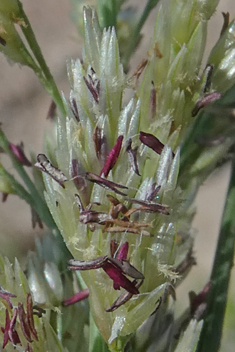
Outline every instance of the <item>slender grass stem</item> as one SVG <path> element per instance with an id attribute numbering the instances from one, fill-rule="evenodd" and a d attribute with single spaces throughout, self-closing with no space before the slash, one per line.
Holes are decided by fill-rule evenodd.
<path id="1" fill-rule="evenodd" d="M 99 18 L 100 26 L 103 28 L 107 27 L 112 26 L 116 27 L 117 17 L 118 13 L 117 2 L 116 0 L 109 0 L 108 2 L 103 0 L 98 0 L 97 3 L 97 11 L 99 15 Z"/>
<path id="2" fill-rule="evenodd" d="M 62 116 L 66 116 L 64 104 L 56 84 L 52 75 L 46 63 L 41 51 L 40 47 L 37 42 L 36 38 L 30 23 L 23 9 L 23 7 L 20 1 L 18 1 L 18 5 L 20 9 L 20 14 L 25 25 L 21 25 L 21 29 L 26 39 L 31 50 L 39 65 L 41 70 L 35 71 L 41 82 L 47 91 L 52 97 L 60 112 Z"/>
<path id="3" fill-rule="evenodd" d="M 95 323 L 91 314 L 90 312 L 90 327 L 89 334 L 90 332 L 89 343 L 89 352 L 108 352 L 109 350 L 98 329 Z"/>
<path id="4" fill-rule="evenodd" d="M 53 219 L 43 198 L 42 198 L 34 184 L 25 170 L 23 165 L 18 161 L 11 151 L 9 147 L 9 142 L 7 138 L 4 133 L 0 129 L 0 134 L 1 146 L 5 153 L 7 153 L 9 156 L 15 169 L 29 190 L 29 194 L 13 177 L 12 181 L 14 186 L 19 193 L 19 197 L 20 196 L 28 202 L 30 206 L 31 206 L 35 209 L 39 216 L 46 225 L 51 229 L 55 229 L 56 227 Z"/>
<path id="5" fill-rule="evenodd" d="M 140 18 L 136 25 L 130 38 L 130 42 L 128 47 L 123 58 L 123 64 L 125 69 L 127 69 L 129 62 L 130 58 L 135 50 L 140 38 L 140 34 L 141 30 L 149 15 L 153 8 L 158 4 L 159 0 L 148 0 L 148 1 Z"/>
<path id="6" fill-rule="evenodd" d="M 208 311 L 202 331 L 197 352 L 205 352 L 210 351 L 217 352 L 220 347 L 225 313 L 228 295 L 228 291 L 231 271 L 233 265 L 235 232 L 235 218 L 234 214 L 235 206 L 235 157 L 232 162 L 231 177 L 226 202 L 223 215 L 221 228 L 218 241 L 211 277 L 211 281 L 212 285 L 208 305 Z"/>
<path id="7" fill-rule="evenodd" d="M 6 175 L 10 183 L 12 188 L 17 195 L 22 199 L 26 201 L 29 205 L 34 206 L 33 200 L 31 196 L 25 189 L 14 177 L 14 176 L 9 173 L 4 169 L 4 175 Z M 0 171 L 2 167 L 0 165 Z"/>
<path id="8" fill-rule="evenodd" d="M 47 206 L 44 200 L 41 196 L 25 170 L 22 164 L 16 160 L 16 158 L 12 155 L 10 155 L 13 165 L 16 170 L 24 182 L 30 192 L 32 199 L 33 197 L 34 203 L 34 207 L 36 210 L 39 216 L 46 225 L 51 229 L 55 229 L 56 227 L 54 221 L 51 216 Z"/>

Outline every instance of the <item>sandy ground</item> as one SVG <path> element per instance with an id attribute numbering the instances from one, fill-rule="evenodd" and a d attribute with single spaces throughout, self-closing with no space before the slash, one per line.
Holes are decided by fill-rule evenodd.
<path id="1" fill-rule="evenodd" d="M 50 99 L 32 72 L 27 68 L 20 68 L 16 65 L 10 66 L 2 55 L 0 55 L 0 120 L 9 139 L 14 143 L 18 143 L 23 139 L 26 149 L 32 149 L 39 153 L 42 149 L 43 132 L 47 123 L 45 119 L 50 103 Z M 81 49 L 81 40 L 78 36 L 76 29 L 69 17 L 71 6 L 68 0 L 23 0 L 24 7 L 32 24 L 45 57 L 60 89 L 68 94 L 69 88 L 66 73 L 66 60 L 71 57 L 79 57 Z M 198 210 L 194 222 L 194 226 L 197 231 L 195 250 L 198 264 L 193 270 L 191 280 L 187 280 L 179 294 L 187 299 L 187 292 L 191 289 L 198 291 L 208 279 L 212 263 L 227 186 L 229 171 L 229 167 L 225 167 L 216 174 L 211 176 L 203 186 L 197 198 Z M 10 249 L 12 256 L 23 254 L 27 248 L 33 248 L 34 233 L 32 233 L 29 209 L 24 203 L 15 197 L 9 197 L 7 203 L 0 205 L 0 216 L 1 252 L 8 253 Z M 221 12 L 230 12 L 231 18 L 235 16 L 234 0 L 222 0 L 216 14 L 212 18 L 208 36 L 208 48 L 212 47 L 219 34 L 222 23 Z M 144 29 L 145 39 L 141 48 L 144 54 L 147 50 L 155 14 L 154 12 Z M 233 351 L 230 340 L 232 333 L 226 329 L 223 345 L 221 351 Z M 132 62 L 135 66 L 140 60 L 141 51 Z M 131 2 L 141 7 L 146 3 L 140 0 Z M 8 172 L 14 172 L 9 165 Z M 235 290 L 234 286 L 231 292 L 231 297 Z M 235 317 L 233 323 L 235 327 Z"/>

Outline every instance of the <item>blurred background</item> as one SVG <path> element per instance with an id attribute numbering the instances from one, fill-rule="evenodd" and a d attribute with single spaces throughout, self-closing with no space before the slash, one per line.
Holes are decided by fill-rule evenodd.
<path id="1" fill-rule="evenodd" d="M 44 130 L 49 123 L 46 119 L 51 100 L 40 84 L 33 72 L 28 68 L 10 65 L 0 53 L 0 121 L 5 132 L 12 143 L 17 144 L 23 140 L 26 151 L 33 150 L 37 153 L 42 152 Z M 66 61 L 72 58 L 81 57 L 82 38 L 78 34 L 76 26 L 71 19 L 72 6 L 69 0 L 23 0 L 24 9 L 31 23 L 47 63 L 50 68 L 59 88 L 68 96 L 69 88 L 66 71 Z M 180 288 L 177 294 L 181 302 L 188 302 L 188 291 L 193 290 L 198 293 L 209 279 L 212 264 L 229 177 L 229 165 L 226 165 L 210 177 L 201 188 L 197 200 L 197 213 L 194 220 L 195 246 L 195 255 L 198 263 L 192 270 L 191 274 Z M 11 260 L 16 256 L 22 259 L 29 248 L 33 249 L 35 235 L 40 235 L 40 229 L 32 230 L 30 209 L 25 203 L 16 197 L 10 195 L 6 203 L 0 203 L 0 252 L 9 256 Z M 234 332 L 235 326 L 235 274 L 233 269 L 229 295 L 229 302 L 226 315 L 226 320 L 221 351 L 234 352 L 235 336 Z M 231 19 L 235 17 L 235 9 L 234 0 L 221 0 L 217 11 L 212 18 L 209 26 L 207 52 L 212 48 L 219 35 L 222 25 L 222 12 L 229 12 Z M 144 37 L 137 54 L 131 61 L 131 68 L 137 66 L 147 52 L 150 41 L 157 9 L 151 15 L 143 30 Z M 135 5 L 139 13 L 147 1 L 139 0 L 126 2 Z M 13 173 L 10 163 L 7 171 Z M 4 161 L 4 154 L 0 158 Z"/>

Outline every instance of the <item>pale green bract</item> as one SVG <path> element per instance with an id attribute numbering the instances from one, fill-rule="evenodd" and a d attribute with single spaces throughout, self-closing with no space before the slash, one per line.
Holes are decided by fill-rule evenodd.
<path id="1" fill-rule="evenodd" d="M 124 74 L 120 60 L 117 41 L 114 29 L 105 30 L 101 32 L 95 12 L 89 8 L 84 9 L 84 36 L 85 44 L 82 61 L 71 61 L 67 67 L 71 84 L 71 97 L 76 103 L 79 121 L 74 117 L 67 103 L 67 119 L 58 118 L 56 156 L 58 166 L 71 181 L 67 182 L 64 189 L 47 175 L 45 177 L 47 203 L 70 251 L 76 260 L 86 260 L 110 254 L 110 242 L 113 238 L 121 244 L 128 240 L 130 248 L 128 258 L 131 264 L 144 274 L 145 278 L 139 294 L 113 312 L 108 314 L 105 309 L 109 308 L 120 294 L 112 288 L 112 281 L 101 269 L 82 272 L 81 274 L 90 292 L 89 302 L 94 319 L 105 341 L 115 350 L 118 339 L 126 340 L 149 316 L 156 309 L 156 303 L 175 279 L 175 275 L 172 270 L 186 258 L 192 247 L 192 239 L 190 229 L 194 211 L 191 205 L 198 187 L 201 169 L 207 165 L 214 164 L 231 145 L 231 141 L 227 140 L 217 148 L 221 151 L 211 150 L 211 156 L 202 155 L 203 162 L 197 161 L 198 178 L 193 178 L 189 189 L 182 190 L 177 184 L 180 157 L 178 147 L 184 136 L 185 131 L 192 121 L 191 112 L 196 101 L 202 94 L 205 81 L 200 67 L 205 45 L 207 21 L 215 10 L 218 1 L 188 1 L 186 7 L 183 1 L 171 1 L 167 5 L 163 3 L 157 18 L 151 54 L 141 83 L 136 84 Z M 122 148 L 115 167 L 109 172 L 108 180 L 127 186 L 127 197 L 145 201 L 154 184 L 161 186 L 156 201 L 168 206 L 170 215 L 141 213 L 134 219 L 149 224 L 153 237 L 126 233 L 125 228 L 122 233 L 111 234 L 108 230 L 102 231 L 103 226 L 96 225 L 91 229 L 83 223 L 79 222 L 79 212 L 74 196 L 78 192 L 85 206 L 93 202 L 101 203 L 95 210 L 109 213 L 110 204 L 106 196 L 110 193 L 128 206 L 128 202 L 123 198 L 97 184 L 92 184 L 84 178 L 86 172 L 100 174 L 103 164 L 97 157 L 94 140 L 94 130 L 98 127 L 106 139 L 109 151 L 114 145 L 119 135 L 124 135 Z M 138 141 L 139 131 L 154 134 L 165 146 L 160 156 Z M 133 171 L 125 151 L 125 145 L 129 138 L 138 149 L 139 176 Z M 84 187 L 78 190 L 72 180 L 72 159 L 77 159 Z M 99 83 L 99 97 L 97 102 L 85 82 L 92 74 Z M 156 115 L 151 117 L 151 98 L 152 80 L 157 93 Z M 133 96 L 127 105 L 125 102 L 125 90 L 132 87 Z M 156 42 L 162 57 L 158 57 L 153 49 Z M 222 69 L 220 62 L 214 65 L 216 74 Z M 234 75 L 229 74 L 227 79 L 234 83 Z M 183 23 L 176 21 L 179 16 L 183 16 Z M 228 28 L 224 36 L 232 31 Z M 176 16 L 170 16 L 172 10 Z M 174 158 L 171 150 L 175 152 Z"/>
<path id="2" fill-rule="evenodd" d="M 101 268 L 73 273 L 67 270 L 68 253 L 62 252 L 57 231 L 53 236 L 45 236 L 42 242 L 36 240 L 37 254 L 29 254 L 26 278 L 16 261 L 14 274 L 8 261 L 1 259 L 1 286 L 18 297 L 12 298 L 13 306 L 17 306 L 18 302 L 26 303 L 26 295 L 31 293 L 35 304 L 45 308 L 45 315 L 34 320 L 40 339 L 33 342 L 33 351 L 95 352 L 99 332 L 111 351 L 122 351 L 127 343 L 131 351 L 195 351 L 203 322 L 192 318 L 183 334 L 176 340 L 178 326 L 174 319 L 175 289 L 194 263 L 192 256 L 193 240 L 191 225 L 195 211 L 194 200 L 200 185 L 226 154 L 233 142 L 229 133 L 220 142 L 210 145 L 206 139 L 202 150 L 188 167 L 182 170 L 180 148 L 187 138 L 188 130 L 197 118 L 191 114 L 196 102 L 204 97 L 207 74 L 201 65 L 206 42 L 207 23 L 215 11 L 219 0 L 170 0 L 162 2 L 157 17 L 146 65 L 139 79 L 138 72 L 128 75 L 124 72 L 119 53 L 119 45 L 114 28 L 100 29 L 98 18 L 94 9 L 87 7 L 83 10 L 84 36 L 84 47 L 81 60 L 71 60 L 68 64 L 68 72 L 71 88 L 70 99 L 62 98 L 66 109 L 66 117 L 60 115 L 45 139 L 45 153 L 50 161 L 68 180 L 63 185 L 48 174 L 43 174 L 45 188 L 44 195 L 50 211 L 67 247 L 75 260 L 85 261 L 104 256 L 111 257 L 110 246 L 115 239 L 119 247 L 127 241 L 129 245 L 128 260 L 145 277 L 138 294 L 132 294 L 126 302 L 111 312 L 106 311 L 125 289 L 117 290 L 111 279 Z M 223 94 L 235 81 L 234 54 L 235 46 L 233 20 L 220 37 L 209 57 L 208 64 L 213 65 L 212 81 L 207 93 L 217 91 Z M 0 6 L 0 34 L 4 43 L 10 44 L 0 48 L 10 60 L 32 67 L 29 56 L 14 27 L 13 10 L 17 10 L 18 2 L 3 2 Z M 106 195 L 114 196 L 118 205 L 122 207 L 111 226 L 107 220 L 90 222 L 81 220 L 82 212 L 91 211 L 111 217 L 114 205 Z M 84 301 L 69 307 L 62 307 L 62 301 L 85 287 L 89 288 L 89 305 Z M 15 193 L 3 168 L 0 186 L 2 193 Z M 128 157 L 127 145 L 130 140 L 137 156 L 138 174 L 134 160 Z M 101 175 L 108 183 L 104 184 L 90 181 L 87 173 Z M 123 137 L 119 152 L 111 158 L 108 151 L 113 151 L 119 136 Z M 154 135 L 158 140 L 158 154 L 147 145 Z M 144 203 L 153 206 L 159 204 L 161 211 L 147 211 L 139 206 Z M 29 347 L 25 335 L 21 333 L 22 347 L 18 343 L 16 348 L 20 351 Z M 42 194 L 43 186 L 39 180 L 38 170 L 34 170 L 35 183 Z M 5 309 L 0 311 L 1 326 L 5 326 Z M 84 210 L 79 209 L 75 195 L 79 195 Z M 146 134 L 147 144 L 141 143 L 141 132 Z M 108 158 L 115 160 L 112 166 L 106 167 Z M 106 186 L 116 182 L 116 189 Z M 7 347 L 10 352 L 14 347 L 9 343 Z M 18 320 L 15 330 L 19 331 L 20 324 Z M 1 308 L 7 305 L 4 299 Z M 80 3 L 77 10 L 81 12 Z"/>

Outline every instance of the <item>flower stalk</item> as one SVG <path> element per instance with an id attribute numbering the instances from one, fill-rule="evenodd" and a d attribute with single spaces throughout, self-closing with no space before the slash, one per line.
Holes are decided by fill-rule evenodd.
<path id="1" fill-rule="evenodd" d="M 23 9 L 22 3 L 18 0 L 17 1 L 19 8 L 19 15 L 25 24 L 20 26 L 22 31 L 33 54 L 36 59 L 40 69 L 37 69 L 37 65 L 35 68 L 35 72 L 42 84 L 46 90 L 51 96 L 62 116 L 65 116 L 65 111 L 64 104 L 56 84 L 52 75 L 50 71 L 42 54 L 40 46 L 39 46 L 32 28 L 30 22 Z"/>
<path id="2" fill-rule="evenodd" d="M 235 206 L 235 160 L 233 156 L 231 171 L 231 177 L 226 200 L 218 242 L 214 260 L 213 269 L 211 275 L 211 285 L 206 318 L 202 330 L 199 343 L 197 350 L 201 352 L 208 351 L 209 348 L 216 352 L 220 348 L 224 319 L 228 296 L 228 292 L 231 273 L 234 258 L 235 228 L 234 210 Z"/>
<path id="3" fill-rule="evenodd" d="M 15 155 L 12 150 L 11 145 L 7 138 L 0 128 L 0 145 L 2 149 L 10 158 L 15 169 L 27 187 L 28 191 L 24 190 L 26 189 L 16 181 L 14 177 L 7 173 L 9 182 L 14 190 L 14 192 L 27 202 L 38 214 L 42 221 L 52 230 L 57 228 L 49 212 L 46 204 L 44 200 L 38 191 L 35 185 L 25 170 L 24 166 L 20 160 Z"/>
<path id="4" fill-rule="evenodd" d="M 10 61 L 29 66 L 35 73 L 44 87 L 51 96 L 53 100 L 56 104 L 62 116 L 65 116 L 65 110 L 63 102 L 53 77 L 46 63 L 33 31 L 30 23 L 23 9 L 22 3 L 18 0 L 6 1 L 8 0 L 3 0 L 0 9 L 0 51 L 2 51 Z M 31 51 L 28 50 L 16 29 L 15 26 L 19 26 Z"/>
<path id="5" fill-rule="evenodd" d="M 143 27 L 149 15 L 153 9 L 159 2 L 159 0 L 147 0 L 144 10 L 141 15 L 139 19 L 136 23 L 133 29 L 133 32 L 131 36 L 131 40 L 129 41 L 129 45 L 126 47 L 128 48 L 123 57 L 123 62 L 124 70 L 128 70 L 129 61 L 140 40 L 141 36 L 140 34 Z"/>

